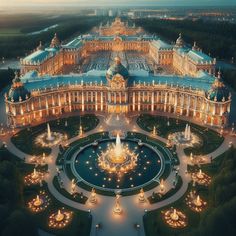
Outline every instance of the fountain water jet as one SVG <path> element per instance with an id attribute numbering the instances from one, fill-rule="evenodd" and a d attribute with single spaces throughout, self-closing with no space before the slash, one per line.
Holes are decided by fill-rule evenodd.
<path id="1" fill-rule="evenodd" d="M 54 135 L 53 137 L 52 135 L 49 123 L 47 123 L 47 135 L 46 140 L 51 141 L 55 140 L 54 139 Z"/>
<path id="2" fill-rule="evenodd" d="M 98 160 L 99 166 L 103 169 L 108 171 L 109 172 L 118 173 L 123 173 L 135 168 L 134 167 L 138 164 L 136 164 L 138 155 L 137 155 L 133 152 L 129 150 L 128 146 L 123 146 L 121 142 L 119 134 L 117 134 L 116 139 L 116 143 L 111 146 L 108 147 L 106 151 L 102 153 L 98 156 Z"/>

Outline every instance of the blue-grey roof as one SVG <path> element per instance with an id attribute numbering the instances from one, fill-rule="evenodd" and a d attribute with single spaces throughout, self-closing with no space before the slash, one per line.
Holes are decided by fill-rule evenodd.
<path id="1" fill-rule="evenodd" d="M 65 45 L 63 45 L 63 48 L 80 48 L 83 44 L 81 37 L 77 37 L 79 38 L 76 38 L 71 41 Z"/>
<path id="2" fill-rule="evenodd" d="M 169 75 L 163 76 L 164 75 L 150 76 L 131 76 L 128 80 L 128 86 L 132 86 L 139 83 L 143 84 L 144 83 L 149 84 L 147 83 L 153 84 L 153 80 L 155 84 L 166 84 L 166 83 L 170 85 L 195 89 L 199 89 L 205 91 L 211 90 L 211 86 L 215 79 L 215 78 L 206 73 L 201 72 L 197 78 L 190 77 L 186 76 Z M 84 75 L 79 75 L 45 76 L 37 78 L 34 82 L 27 82 L 23 85 L 30 91 L 34 90 L 60 86 L 68 84 L 79 84 L 83 81 L 84 85 L 86 83 L 90 84 L 91 83 L 100 83 L 107 84 L 106 76 L 90 76 L 83 74 Z"/>
<path id="3" fill-rule="evenodd" d="M 189 58 L 198 63 L 206 63 L 213 62 L 213 58 L 202 52 L 197 50 L 193 50 L 189 48 L 185 47 L 181 47 L 183 48 L 179 48 L 176 50 L 179 54 L 188 56 Z"/>
<path id="4" fill-rule="evenodd" d="M 54 48 L 47 48 L 44 50 L 38 50 L 25 57 L 23 60 L 23 63 L 28 64 L 41 63 L 47 59 L 55 55 L 58 51 L 58 49 Z"/>
<path id="5" fill-rule="evenodd" d="M 107 41 L 113 41 L 116 36 L 102 36 L 89 34 L 87 35 L 82 35 L 77 37 L 68 43 L 62 46 L 64 48 L 72 48 L 72 49 L 76 48 L 80 48 L 83 44 L 83 40 L 88 41 L 96 40 Z M 156 36 L 150 35 L 146 35 L 138 36 L 140 35 L 135 36 L 131 36 L 121 35 L 122 36 L 117 36 L 123 39 L 121 40 L 128 41 L 135 41 L 143 39 L 144 40 L 149 40 L 149 41 L 158 39 L 158 37 Z"/>
<path id="6" fill-rule="evenodd" d="M 192 50 L 191 49 L 188 53 L 188 56 L 193 60 L 197 62 L 209 62 L 214 60 L 211 57 L 200 51 Z"/>
<path id="7" fill-rule="evenodd" d="M 169 44 L 168 44 L 165 42 L 159 39 L 160 40 L 156 40 L 152 41 L 152 45 L 156 47 L 157 49 L 162 50 L 169 50 L 173 49 L 173 46 Z"/>
<path id="8" fill-rule="evenodd" d="M 41 77 L 40 76 L 41 80 L 37 80 L 34 82 L 27 82 L 23 85 L 30 91 L 35 90 L 48 88 L 53 87 L 61 86 L 71 84 L 78 84 L 85 83 L 83 84 L 97 83 L 101 83 L 106 84 L 107 82 L 105 76 L 88 76 L 85 74 L 81 75 L 74 75 L 54 76 L 45 76 Z"/>

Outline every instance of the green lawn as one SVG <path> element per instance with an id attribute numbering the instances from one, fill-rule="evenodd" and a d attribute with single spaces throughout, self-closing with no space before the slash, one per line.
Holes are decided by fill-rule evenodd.
<path id="1" fill-rule="evenodd" d="M 26 203 L 37 195 L 40 190 L 44 190 L 51 200 L 50 204 L 46 210 L 42 212 L 38 213 L 31 213 L 31 214 L 35 221 L 38 227 L 42 229 L 47 232 L 51 233 L 55 235 L 62 236 L 68 235 L 73 236 L 89 236 L 90 234 L 91 227 L 92 221 L 92 216 L 87 212 L 68 207 L 68 206 L 60 202 L 52 195 L 50 193 L 48 189 L 46 184 L 43 184 L 45 185 L 41 188 L 38 186 L 33 187 L 25 188 L 24 192 Z M 73 212 L 73 216 L 72 220 L 70 224 L 64 228 L 58 230 L 56 229 L 52 229 L 48 227 L 48 221 L 50 214 L 51 214 L 58 211 L 56 210 L 63 208 L 63 207 L 67 210 L 71 211 Z"/>
<path id="2" fill-rule="evenodd" d="M 42 188 L 38 185 L 30 186 L 24 186 L 23 193 L 25 205 L 27 205 L 28 201 L 35 197 L 40 191 L 40 190 L 44 190 L 51 200 L 50 204 L 46 210 L 40 213 L 31 213 L 33 219 L 36 225 L 40 228 L 47 232 L 49 232 L 55 235 L 62 236 L 66 235 L 75 236 L 89 236 L 90 234 L 92 219 L 91 215 L 87 212 L 79 210 L 73 209 L 63 204 L 57 200 L 54 196 L 50 194 L 50 193 L 45 182 Z M 55 212 L 62 207 L 71 211 L 73 211 L 73 217 L 72 221 L 68 226 L 64 228 L 59 230 L 51 229 L 48 226 L 48 219 L 51 213 Z M 8 160 L 16 165 L 20 172 L 23 178 L 25 174 L 26 174 L 32 171 L 34 166 L 32 165 L 26 164 L 21 160 L 13 154 L 9 152 L 6 148 L 0 146 L 0 161 Z"/>
<path id="3" fill-rule="evenodd" d="M 60 132 L 67 135 L 69 139 L 79 134 L 80 120 L 84 132 L 94 129 L 99 123 L 99 119 L 95 115 L 91 114 L 81 116 L 77 116 L 66 118 L 49 121 L 50 127 L 52 131 Z M 47 155 L 51 153 L 51 148 L 46 147 L 42 147 L 36 144 L 35 143 L 35 139 L 40 133 L 46 132 L 47 125 L 48 124 L 44 123 L 39 125 L 31 127 L 26 128 L 20 131 L 14 135 L 11 139 L 17 148 L 26 153 L 32 155 L 42 155 L 43 151 Z M 67 121 L 67 126 L 64 125 Z"/>
<path id="4" fill-rule="evenodd" d="M 0 37 L 19 36 L 23 35 L 19 28 L 1 28 L 0 31 Z"/>
<path id="5" fill-rule="evenodd" d="M 194 155 L 204 155 L 212 152 L 218 148 L 222 143 L 224 140 L 224 138 L 220 136 L 217 132 L 211 129 L 208 129 L 204 127 L 182 120 L 174 118 L 170 118 L 161 116 L 155 116 L 148 114 L 142 114 L 137 118 L 137 123 L 140 127 L 146 131 L 150 132 L 152 131 L 154 126 L 157 128 L 158 135 L 162 137 L 167 138 L 169 134 L 176 132 L 183 131 L 184 131 L 186 124 L 190 124 L 191 128 L 191 131 L 200 137 L 202 141 L 200 145 L 196 145 L 195 147 L 191 147 L 187 148 L 184 150 L 186 155 L 190 155 L 191 151 Z M 169 127 L 167 124 L 169 120 Z"/>
<path id="6" fill-rule="evenodd" d="M 194 188 L 190 183 L 187 191 L 182 198 L 179 199 L 175 202 L 162 208 L 148 212 L 144 215 L 143 219 L 146 236 L 157 236 L 155 235 L 162 236 L 195 236 L 194 231 L 198 228 L 200 221 L 207 213 L 211 208 L 211 200 L 209 196 L 209 191 L 211 186 L 208 187 L 197 185 Z M 163 220 L 162 215 L 162 211 L 171 208 L 169 207 L 173 207 L 179 209 L 185 213 L 188 218 L 188 226 L 183 229 L 174 229 L 168 226 Z M 207 208 L 204 212 L 200 213 L 193 212 L 185 203 L 185 199 L 187 195 L 191 190 L 195 190 L 199 194 L 201 198 L 207 201 Z M 202 166 L 203 171 L 210 175 L 214 178 L 217 174 L 227 152 L 215 158 L 211 164 L 207 164 Z M 193 171 L 195 168 L 200 169 L 196 167 L 189 167 L 188 169 Z"/>
<path id="7" fill-rule="evenodd" d="M 88 199 L 88 197 L 80 193 L 78 193 L 72 196 L 70 193 L 68 193 L 66 189 L 60 187 L 60 185 L 56 176 L 53 179 L 53 184 L 55 188 L 56 188 L 59 193 L 60 193 L 68 199 L 69 199 L 76 202 L 83 204 L 85 204 Z"/>

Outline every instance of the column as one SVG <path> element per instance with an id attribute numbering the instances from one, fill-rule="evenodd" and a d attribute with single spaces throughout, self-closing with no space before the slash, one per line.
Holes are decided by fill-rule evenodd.
<path id="1" fill-rule="evenodd" d="M 188 95 L 187 105 L 187 109 L 186 116 L 189 116 L 189 112 L 190 104 L 190 96 Z"/>
<path id="2" fill-rule="evenodd" d="M 195 117 L 196 116 L 197 104 L 197 97 L 195 97 L 194 102 L 194 107 L 193 116 Z"/>
<path id="3" fill-rule="evenodd" d="M 46 98 L 45 104 L 46 102 L 46 111 L 48 116 L 49 114 L 49 109 L 47 95 L 46 97 L 45 100 Z"/>
<path id="4" fill-rule="evenodd" d="M 140 111 L 140 90 L 138 93 L 138 111 Z"/>
<path id="5" fill-rule="evenodd" d="M 165 91 L 164 105 L 164 112 L 166 112 L 167 104 L 166 106 L 167 102 L 167 93 L 169 92 Z"/>
<path id="6" fill-rule="evenodd" d="M 180 114 L 183 115 L 184 102 L 185 96 L 186 95 L 182 94 L 181 103 L 181 105 Z"/>
<path id="7" fill-rule="evenodd" d="M 100 93 L 101 99 L 101 111 L 103 111 L 103 92 Z M 109 93 L 108 92 L 108 94 L 109 94 Z"/>
<path id="8" fill-rule="evenodd" d="M 84 112 L 84 92 L 82 90 L 82 112 Z"/>
<path id="9" fill-rule="evenodd" d="M 95 109 L 97 112 L 98 108 L 97 95 L 97 90 L 95 93 Z"/>
<path id="10" fill-rule="evenodd" d="M 135 92 L 133 92 L 132 103 L 132 105 L 133 109 L 131 110 L 135 111 Z"/>
<path id="11" fill-rule="evenodd" d="M 68 95 L 69 101 L 69 111 L 71 112 L 72 111 L 71 100 L 71 93 L 69 91 Z"/>
<path id="12" fill-rule="evenodd" d="M 59 113 L 61 113 L 61 98 L 59 93 L 58 96 L 58 103 L 59 109 Z"/>
<path id="13" fill-rule="evenodd" d="M 178 100 L 177 91 L 175 94 L 174 108 L 174 113 L 178 112 L 177 111 Z"/>
<path id="14" fill-rule="evenodd" d="M 39 112 L 41 119 L 42 117 L 42 109 L 41 98 L 39 96 L 39 106 L 40 110 Z"/>
<path id="15" fill-rule="evenodd" d="M 154 111 L 154 92 L 152 92 L 151 95 L 151 111 Z"/>

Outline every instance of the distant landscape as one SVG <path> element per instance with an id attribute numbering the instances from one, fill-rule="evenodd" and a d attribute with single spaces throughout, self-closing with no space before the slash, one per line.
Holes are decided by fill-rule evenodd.
<path id="1" fill-rule="evenodd" d="M 107 20 L 103 17 L 97 16 L 92 17 L 88 16 L 66 15 L 59 16 L 43 15 L 28 15 L 0 15 L 0 58 L 16 58 L 24 56 L 37 47 L 40 40 L 42 43 L 47 45 L 50 41 L 56 31 L 61 41 L 68 39 L 76 34 L 82 34 L 88 32 L 93 27 L 97 25 L 102 21 Z M 47 31 L 42 32 L 38 34 L 31 35 L 30 33 L 36 32 L 55 25 L 59 25 Z"/>

